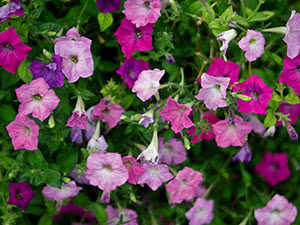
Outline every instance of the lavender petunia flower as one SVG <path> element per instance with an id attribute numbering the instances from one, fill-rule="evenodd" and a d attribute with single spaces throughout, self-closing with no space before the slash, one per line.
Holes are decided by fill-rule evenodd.
<path id="1" fill-rule="evenodd" d="M 203 198 L 198 198 L 191 209 L 185 214 L 186 218 L 189 220 L 189 225 L 197 225 L 210 224 L 211 220 L 213 219 L 213 215 L 214 201 L 212 200 L 207 200 Z"/>
<path id="2" fill-rule="evenodd" d="M 154 121 L 153 112 L 152 110 L 147 112 L 143 114 L 142 113 L 142 117 L 139 121 L 139 124 L 145 125 L 143 126 L 146 128 L 150 125 L 148 124 L 152 124 Z"/>
<path id="3" fill-rule="evenodd" d="M 97 0 L 97 6 L 100 12 L 104 13 L 113 12 L 119 10 L 121 7 L 121 0 Z"/>
<path id="4" fill-rule="evenodd" d="M 220 49 L 220 51 L 224 51 L 223 53 L 225 60 L 226 58 L 226 53 L 229 46 L 230 41 L 236 37 L 237 36 L 237 32 L 233 29 L 231 29 L 226 31 L 225 31 L 217 35 L 216 38 L 217 40 L 221 40 L 222 41 L 222 45 Z"/>
<path id="5" fill-rule="evenodd" d="M 13 15 L 15 15 L 20 16 L 20 17 L 24 15 L 24 10 L 22 6 L 19 2 L 19 0 L 9 0 L 11 1 L 7 4 L 1 7 L 0 8 L 0 23 L 1 23 L 8 19 Z"/>
<path id="6" fill-rule="evenodd" d="M 251 161 L 252 157 L 252 153 L 250 148 L 247 142 L 245 142 L 239 152 L 233 157 L 232 161 L 236 161 L 245 162 L 247 163 Z"/>
<path id="7" fill-rule="evenodd" d="M 82 130 L 80 128 L 76 127 L 72 127 L 71 133 L 70 135 L 71 141 L 75 143 L 80 144 L 83 142 Z"/>

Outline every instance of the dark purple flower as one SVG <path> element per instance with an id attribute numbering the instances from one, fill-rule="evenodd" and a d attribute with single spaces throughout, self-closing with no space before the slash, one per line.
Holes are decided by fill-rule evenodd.
<path id="1" fill-rule="evenodd" d="M 13 204 L 18 206 L 22 208 L 23 212 L 24 212 L 26 207 L 35 195 L 30 185 L 25 181 L 25 182 L 18 183 L 14 183 L 8 182 L 9 186 L 9 199 L 7 203 L 8 204 Z"/>
<path id="2" fill-rule="evenodd" d="M 105 13 L 116 11 L 120 9 L 121 7 L 121 0 L 97 0 L 97 6 L 100 12 Z"/>
<path id="3" fill-rule="evenodd" d="M 149 70 L 150 69 L 149 62 L 147 62 L 143 60 L 137 60 L 133 58 L 129 58 L 131 59 L 125 59 L 123 63 L 120 67 L 116 72 L 117 73 L 123 77 L 129 88 L 133 88 L 135 82 L 138 78 L 141 72 L 145 70 Z"/>
<path id="4" fill-rule="evenodd" d="M 80 144 L 83 142 L 82 130 L 80 128 L 76 127 L 72 127 L 71 136 L 70 134 L 71 141 L 75 143 Z"/>
<path id="5" fill-rule="evenodd" d="M 245 142 L 239 152 L 233 157 L 232 161 L 236 161 L 245 162 L 247 163 L 251 161 L 252 157 L 252 153 L 250 148 L 247 142 Z"/>
<path id="6" fill-rule="evenodd" d="M 57 88 L 63 86 L 64 82 L 64 74 L 63 74 L 61 69 L 62 61 L 62 57 L 61 57 L 57 55 L 52 55 L 52 58 L 53 62 L 46 64 L 36 60 L 34 60 L 30 66 L 27 67 L 31 70 L 31 71 L 34 78 L 44 78 L 44 79 L 51 88 Z"/>
<path id="7" fill-rule="evenodd" d="M 8 19 L 13 15 L 15 15 L 20 16 L 20 17 L 24 15 L 24 10 L 19 2 L 19 0 L 9 0 L 11 1 L 7 4 L 1 7 L 0 8 L 0 23 L 1 23 Z"/>

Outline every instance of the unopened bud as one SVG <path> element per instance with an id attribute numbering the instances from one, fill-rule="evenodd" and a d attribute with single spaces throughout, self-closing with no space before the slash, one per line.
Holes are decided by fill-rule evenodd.
<path id="1" fill-rule="evenodd" d="M 49 128 L 54 128 L 55 126 L 55 121 L 53 115 L 51 115 L 48 121 L 48 124 Z"/>
<path id="2" fill-rule="evenodd" d="M 297 141 L 298 139 L 298 135 L 296 131 L 292 125 L 287 121 L 285 121 L 285 125 L 287 129 L 289 135 L 292 140 Z"/>

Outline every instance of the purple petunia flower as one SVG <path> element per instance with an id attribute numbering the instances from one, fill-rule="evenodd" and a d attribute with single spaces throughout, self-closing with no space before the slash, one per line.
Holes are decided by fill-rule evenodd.
<path id="1" fill-rule="evenodd" d="M 16 205 L 22 208 L 23 212 L 25 211 L 26 207 L 35 195 L 30 185 L 25 181 L 26 182 L 18 183 L 14 183 L 8 182 L 9 186 L 9 199 L 7 203 L 7 204 L 11 204 Z"/>
<path id="2" fill-rule="evenodd" d="M 170 165 L 173 164 L 179 164 L 185 161 L 186 159 L 186 151 L 185 151 L 183 143 L 181 141 L 174 138 L 171 139 L 165 143 L 163 143 L 163 138 L 161 137 L 159 137 L 159 148 L 160 162 L 166 163 Z"/>
<path id="3" fill-rule="evenodd" d="M 247 163 L 251 161 L 252 157 L 252 153 L 250 148 L 248 144 L 248 142 L 245 142 L 240 150 L 232 159 L 232 161 L 236 161 L 245 162 Z"/>
<path id="4" fill-rule="evenodd" d="M 30 66 L 27 67 L 31 70 L 31 71 L 34 78 L 42 78 L 46 81 L 50 88 L 57 88 L 63 86 L 64 82 L 64 75 L 62 72 L 62 57 L 61 57 L 57 55 L 52 55 L 52 58 L 53 62 L 46 64 L 36 60 L 34 60 Z"/>
<path id="5" fill-rule="evenodd" d="M 70 133 L 71 142 L 78 143 L 76 144 L 81 144 L 83 141 L 82 130 L 80 128 L 76 127 L 72 127 L 71 134 Z"/>
<path id="6" fill-rule="evenodd" d="M 121 0 L 97 0 L 97 6 L 100 12 L 104 13 L 113 12 L 119 10 L 121 7 Z"/>
<path id="7" fill-rule="evenodd" d="M 9 3 L 1 7 L 0 8 L 0 23 L 1 23 L 8 19 L 13 15 L 15 15 L 20 16 L 20 17 L 24 15 L 24 10 L 22 6 L 19 2 L 19 0 L 10 0 Z"/>

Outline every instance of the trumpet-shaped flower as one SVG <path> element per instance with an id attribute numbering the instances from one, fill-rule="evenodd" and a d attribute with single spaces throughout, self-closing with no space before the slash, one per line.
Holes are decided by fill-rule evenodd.
<path id="1" fill-rule="evenodd" d="M 203 198 L 198 198 L 191 209 L 185 214 L 186 218 L 189 220 L 189 225 L 197 225 L 210 224 L 211 220 L 213 219 L 213 215 L 214 201 L 212 200 L 207 200 Z"/>
<path id="2" fill-rule="evenodd" d="M 142 175 L 144 173 L 144 169 L 141 164 L 138 163 L 134 157 L 129 156 L 125 156 L 124 158 L 123 156 L 123 163 L 127 169 L 128 171 L 129 177 L 127 182 L 131 183 L 135 185 L 136 185 L 138 180 L 138 176 Z"/>
<path id="3" fill-rule="evenodd" d="M 82 96 L 78 96 L 77 102 L 75 108 L 72 113 L 71 117 L 68 120 L 66 126 L 73 127 L 77 127 L 81 129 L 86 129 L 87 127 L 87 115 L 85 111 L 84 103 L 81 97 Z"/>
<path id="4" fill-rule="evenodd" d="M 152 124 L 154 121 L 153 111 L 151 110 L 147 112 L 143 114 L 142 113 L 142 118 L 140 119 L 139 124 L 145 125 L 143 126 L 146 128 L 150 125 L 148 124 Z"/>
<path id="5" fill-rule="evenodd" d="M 217 40 L 221 40 L 222 41 L 222 45 L 220 49 L 220 51 L 224 51 L 223 55 L 224 55 L 225 59 L 226 57 L 226 53 L 229 46 L 230 41 L 234 39 L 237 35 L 237 33 L 234 29 L 230 29 L 230 30 L 225 31 L 217 35 L 216 38 Z"/>
<path id="6" fill-rule="evenodd" d="M 171 139 L 165 143 L 163 143 L 163 139 L 161 136 L 159 139 L 159 149 L 160 161 L 169 164 L 179 164 L 186 160 L 186 152 L 184 148 L 184 146 L 182 142 L 174 138 Z"/>
<path id="7" fill-rule="evenodd" d="M 61 188 L 51 187 L 53 186 L 48 185 L 43 188 L 42 192 L 44 197 L 50 201 L 58 201 L 63 200 L 67 198 L 76 196 L 78 193 L 82 188 L 77 186 L 75 182 L 73 181 L 68 182 L 70 183 L 62 184 Z"/>
<path id="8" fill-rule="evenodd" d="M 153 136 L 150 145 L 141 153 L 140 154 L 137 158 L 138 161 L 141 157 L 143 157 L 145 161 L 150 161 L 154 164 L 157 164 L 159 160 L 158 147 L 158 140 L 157 129 L 154 129 Z"/>
<path id="9" fill-rule="evenodd" d="M 8 19 L 13 15 L 15 15 L 20 16 L 20 17 L 24 15 L 24 10 L 22 6 L 19 2 L 19 0 L 10 0 L 9 3 L 1 7 L 0 8 L 0 23 L 1 23 Z"/>
<path id="10" fill-rule="evenodd" d="M 248 142 L 245 142 L 240 150 L 232 159 L 232 161 L 236 161 L 245 162 L 247 163 L 251 161 L 252 157 L 252 153 L 250 148 Z"/>

